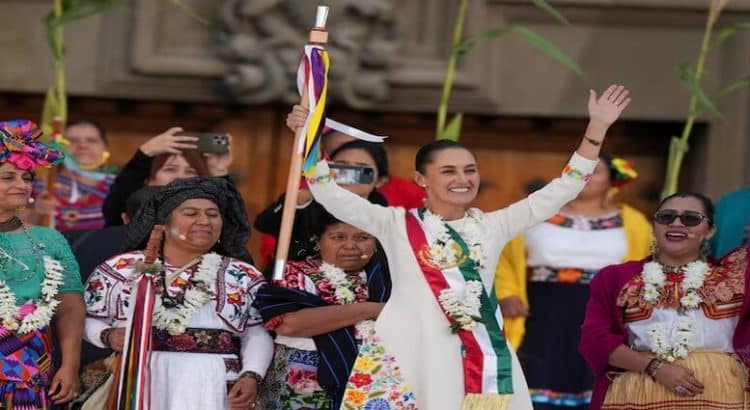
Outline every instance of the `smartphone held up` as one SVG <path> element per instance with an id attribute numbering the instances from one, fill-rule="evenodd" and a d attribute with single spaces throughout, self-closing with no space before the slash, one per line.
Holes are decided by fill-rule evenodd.
<path id="1" fill-rule="evenodd" d="M 375 183 L 375 169 L 369 166 L 350 165 L 331 163 L 329 167 L 334 177 L 335 182 L 342 185 L 353 185 L 360 184 L 367 185 Z"/>
<path id="2" fill-rule="evenodd" d="M 229 150 L 229 137 L 226 133 L 208 132 L 198 132 L 185 131 L 175 134 L 178 136 L 189 136 L 198 138 L 197 144 L 197 150 L 202 153 L 219 154 L 226 154 Z"/>

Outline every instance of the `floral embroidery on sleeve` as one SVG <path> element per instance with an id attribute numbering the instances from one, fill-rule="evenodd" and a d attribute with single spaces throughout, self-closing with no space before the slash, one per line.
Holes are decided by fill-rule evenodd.
<path id="1" fill-rule="evenodd" d="M 237 330 L 241 331 L 248 326 L 252 326 L 261 322 L 261 317 L 257 310 L 251 306 L 257 290 L 265 281 L 264 277 L 253 266 L 238 260 L 230 259 L 223 274 L 218 276 L 219 284 L 217 291 L 217 306 L 221 317 Z"/>

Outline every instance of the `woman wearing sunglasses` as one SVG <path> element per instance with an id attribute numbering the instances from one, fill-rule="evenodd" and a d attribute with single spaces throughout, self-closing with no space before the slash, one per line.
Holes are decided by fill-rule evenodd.
<path id="1" fill-rule="evenodd" d="M 750 332 L 737 325 L 750 319 L 750 303 L 745 303 L 746 279 L 748 273 L 748 249 L 741 248 L 731 252 L 720 261 L 706 260 L 707 242 L 715 233 L 713 205 L 709 199 L 699 194 L 678 193 L 663 200 L 653 218 L 655 245 L 653 255 L 646 259 L 607 267 L 597 274 L 591 283 L 591 295 L 587 306 L 579 350 L 593 368 L 596 380 L 590 409 L 701 409 L 705 408 L 740 409 L 746 408 L 745 390 L 749 358 Z"/>

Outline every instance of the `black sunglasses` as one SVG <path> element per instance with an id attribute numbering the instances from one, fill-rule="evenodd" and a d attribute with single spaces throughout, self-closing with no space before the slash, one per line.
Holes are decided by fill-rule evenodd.
<path id="1" fill-rule="evenodd" d="M 654 216 L 654 221 L 662 225 L 668 225 L 673 223 L 678 217 L 685 227 L 694 227 L 700 224 L 703 220 L 707 218 L 704 214 L 694 211 L 685 211 L 681 214 L 674 210 L 659 210 Z"/>

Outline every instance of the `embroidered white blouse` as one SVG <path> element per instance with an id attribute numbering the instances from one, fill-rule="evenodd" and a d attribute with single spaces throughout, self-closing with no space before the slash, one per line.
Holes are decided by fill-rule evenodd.
<path id="1" fill-rule="evenodd" d="M 243 371 L 253 371 L 264 377 L 273 355 L 273 340 L 261 323 L 260 314 L 251 306 L 258 288 L 265 282 L 261 273 L 247 263 L 231 258 L 224 258 L 215 283 L 209 289 L 214 296 L 212 300 L 195 311 L 186 326 L 193 328 L 218 329 L 228 331 L 239 337 L 241 342 L 240 357 L 242 364 L 240 369 L 230 368 L 225 359 L 238 359 L 233 355 L 154 351 L 150 356 L 151 410 L 196 408 L 211 410 L 228 409 L 227 382 L 235 380 Z M 96 346 L 105 347 L 100 338 L 101 332 L 108 327 L 125 327 L 130 307 L 131 287 L 136 276 L 134 265 L 144 257 L 142 252 L 137 251 L 116 256 L 100 265 L 89 278 L 86 285 L 85 298 L 87 313 L 84 334 L 85 339 Z M 183 283 L 188 283 L 191 275 L 188 271 L 182 271 L 173 283 L 181 279 Z M 169 274 L 178 270 L 168 265 L 164 267 Z"/>

